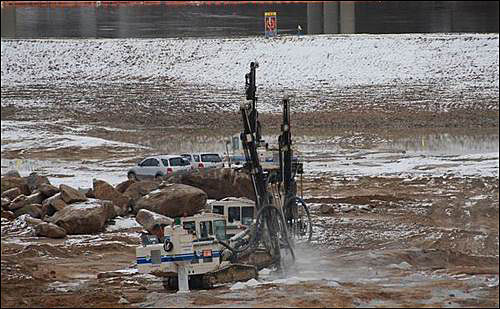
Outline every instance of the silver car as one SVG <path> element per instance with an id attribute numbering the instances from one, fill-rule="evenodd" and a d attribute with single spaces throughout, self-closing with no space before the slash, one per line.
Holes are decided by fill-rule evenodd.
<path id="1" fill-rule="evenodd" d="M 173 174 L 174 172 L 183 171 L 187 171 L 192 169 L 191 163 L 187 160 L 180 156 L 170 155 L 161 155 L 155 156 L 148 157 L 144 159 L 136 166 L 132 168 L 128 171 L 128 177 L 130 180 L 159 179 L 165 176 Z"/>
<path id="2" fill-rule="evenodd" d="M 193 153 L 189 154 L 182 154 L 181 156 L 188 160 L 191 164 L 194 169 L 199 168 L 220 168 L 225 167 L 223 160 L 219 154 L 215 153 Z"/>

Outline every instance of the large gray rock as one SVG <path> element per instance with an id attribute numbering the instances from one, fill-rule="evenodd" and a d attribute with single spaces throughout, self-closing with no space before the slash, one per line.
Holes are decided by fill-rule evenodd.
<path id="1" fill-rule="evenodd" d="M 90 199 L 94 199 L 96 198 L 95 193 L 91 187 L 90 189 L 87 189 L 89 190 L 85 192 L 85 196 Z"/>
<path id="2" fill-rule="evenodd" d="M 45 222 L 39 219 L 31 217 L 29 215 L 25 215 L 18 218 L 20 223 L 24 222 L 27 225 L 32 228 L 34 232 L 34 236 L 48 237 L 53 238 L 62 238 L 66 237 L 66 231 L 62 228 L 54 224 Z"/>
<path id="3" fill-rule="evenodd" d="M 42 204 L 43 200 L 44 202 L 45 197 L 41 192 L 37 192 L 33 194 L 32 193 L 29 197 L 28 195 L 26 201 L 28 205 L 31 204 Z"/>
<path id="4" fill-rule="evenodd" d="M 47 222 L 56 224 L 64 229 L 69 235 L 80 234 L 90 234 L 103 232 L 106 221 L 116 216 L 112 203 L 107 201 L 94 200 L 90 200 L 85 202 L 69 205 L 56 213 L 52 217 L 47 219 Z"/>
<path id="5" fill-rule="evenodd" d="M 1 201 L 1 208 L 5 210 L 8 210 L 11 203 L 10 199 L 6 198 L 3 198 L 2 196 Z"/>
<path id="6" fill-rule="evenodd" d="M 13 212 L 4 210 L 2 208 L 1 213 L 1 218 L 4 218 L 10 221 L 14 220 L 16 218 Z"/>
<path id="7" fill-rule="evenodd" d="M 8 210 L 13 211 L 15 211 L 24 207 L 28 205 L 27 196 L 23 194 L 13 199 L 15 200 L 12 200 L 8 208 Z"/>
<path id="8" fill-rule="evenodd" d="M 49 198 L 44 200 L 42 204 L 43 208 L 42 209 L 43 214 L 42 217 L 45 215 L 51 216 L 56 212 L 66 207 L 67 204 L 63 201 L 61 194 L 62 193 L 59 193 Z"/>
<path id="9" fill-rule="evenodd" d="M 156 213 L 145 209 L 140 209 L 142 210 L 139 210 L 136 216 L 136 221 L 144 227 L 147 231 L 152 232 L 155 225 L 170 225 L 174 223 L 173 219 Z"/>
<path id="10" fill-rule="evenodd" d="M 36 226 L 36 225 L 44 223 L 42 220 L 28 216 L 25 216 L 20 219 L 22 219 L 28 224 L 32 226 Z"/>
<path id="11" fill-rule="evenodd" d="M 116 186 L 116 190 L 121 193 L 123 193 L 133 184 L 137 182 L 132 180 L 128 180 L 121 183 Z"/>
<path id="12" fill-rule="evenodd" d="M 135 202 L 141 198 L 142 197 L 159 188 L 160 184 L 159 182 L 151 181 L 139 181 L 141 182 L 136 182 L 131 184 L 124 193 L 124 195 L 130 198 Z"/>
<path id="13" fill-rule="evenodd" d="M 2 193 L 1 197 L 4 198 L 8 198 L 9 200 L 13 200 L 18 196 L 22 194 L 21 190 L 17 187 L 10 189 Z"/>
<path id="14" fill-rule="evenodd" d="M 43 194 L 45 198 L 49 198 L 55 195 L 60 192 L 58 188 L 50 184 L 45 183 L 41 183 L 43 184 L 39 185 L 38 190 Z"/>
<path id="15" fill-rule="evenodd" d="M 112 186 L 104 181 L 100 180 L 93 180 L 93 189 L 96 199 L 112 201 L 115 206 L 117 215 L 122 216 L 128 213 L 129 200 L 131 199 L 119 192 Z"/>
<path id="16" fill-rule="evenodd" d="M 34 218 L 40 219 L 42 216 L 42 205 L 36 204 L 30 204 L 32 205 L 28 205 L 15 211 L 14 214 L 16 218 L 23 215 L 27 214 Z"/>
<path id="17" fill-rule="evenodd" d="M 88 201 L 85 195 L 79 191 L 66 185 L 61 184 L 59 188 L 60 190 L 62 200 L 66 203 L 69 204 Z"/>
<path id="18" fill-rule="evenodd" d="M 334 206 L 326 204 L 322 204 L 320 207 L 320 213 L 324 215 L 328 215 L 336 213 L 335 212 Z"/>
<path id="19" fill-rule="evenodd" d="M 38 174 L 34 172 L 35 173 L 31 173 L 29 176 L 25 177 L 30 192 L 35 192 L 33 191 L 39 190 L 40 185 L 45 184 L 49 184 L 50 186 L 50 182 L 47 177 L 38 175 Z"/>
<path id="20" fill-rule="evenodd" d="M 199 189 L 190 186 L 179 184 L 170 184 L 162 189 L 158 189 L 139 199 L 134 206 L 134 211 L 137 212 L 141 209 L 146 209 L 171 218 L 194 215 L 204 208 L 207 198 L 206 193 Z"/>
<path id="21" fill-rule="evenodd" d="M 247 174 L 240 172 L 238 172 L 230 168 L 222 168 L 220 169 L 200 169 L 194 170 L 189 173 L 176 175 L 168 178 L 167 183 L 179 183 L 195 187 L 200 189 L 207 193 L 209 199 L 214 199 L 218 200 L 228 197 L 245 197 L 255 201 L 255 197 L 251 180 Z"/>
<path id="22" fill-rule="evenodd" d="M 45 222 L 42 222 L 42 223 L 35 225 L 35 232 L 37 236 L 52 238 L 58 239 L 59 238 L 64 238 L 67 236 L 67 232 L 62 228 L 54 224 Z"/>
<path id="23" fill-rule="evenodd" d="M 2 176 L 0 180 L 1 184 L 1 191 L 0 193 L 3 194 L 4 192 L 13 188 L 19 188 L 22 194 L 27 195 L 31 194 L 31 192 L 28 187 L 26 179 L 22 178 L 23 177 Z"/>

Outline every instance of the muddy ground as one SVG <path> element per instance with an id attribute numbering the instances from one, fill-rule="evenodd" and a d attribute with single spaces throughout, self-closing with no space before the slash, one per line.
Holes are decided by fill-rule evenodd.
<path id="1" fill-rule="evenodd" d="M 10 225 L 2 220 L 2 307 L 65 307 L 72 306 L 95 307 L 162 306 L 276 306 L 321 307 L 344 306 L 350 307 L 369 306 L 433 306 L 498 307 L 498 179 L 423 178 L 413 181 L 395 178 L 364 177 L 354 181 L 334 181 L 328 176 L 304 181 L 306 200 L 313 207 L 314 234 L 312 244 L 298 244 L 299 258 L 296 266 L 289 271 L 287 277 L 292 279 L 280 285 L 270 280 L 255 288 L 231 291 L 228 285 L 219 287 L 212 291 L 195 291 L 188 295 L 180 296 L 164 290 L 156 278 L 131 272 L 134 260 L 134 246 L 138 244 L 137 228 L 91 236 L 72 236 L 59 241 L 12 235 L 3 228 Z M 122 305 L 118 303 L 123 296 L 130 304 Z"/>
<path id="2" fill-rule="evenodd" d="M 410 177 L 406 175 L 344 177 L 340 171 L 320 171 L 317 167 L 305 174 L 303 193 L 313 212 L 314 234 L 312 244 L 298 244 L 300 254 L 296 266 L 285 276 L 290 280 L 276 283 L 275 278 L 262 277 L 262 285 L 241 290 L 230 290 L 231 285 L 221 286 L 212 291 L 193 291 L 190 295 L 180 295 L 164 290 L 159 279 L 134 273 L 134 247 L 139 243 L 138 228 L 85 236 L 70 236 L 65 240 L 49 240 L 25 236 L 9 222 L 2 220 L 2 307 L 92 307 L 183 306 L 234 307 L 243 306 L 268 307 L 287 306 L 298 307 L 431 306 L 498 307 L 498 235 L 499 193 L 498 176 L 456 176 L 440 172 Z M 341 136 L 348 141 L 354 132 L 365 132 L 352 123 L 353 119 L 377 118 L 376 114 L 366 111 L 357 113 L 330 113 L 339 127 L 343 126 L 348 130 L 327 129 L 318 131 L 299 128 L 313 136 Z M 343 146 L 351 151 L 376 149 L 379 142 L 422 133 L 417 129 L 399 131 L 378 129 L 367 134 L 356 144 Z M 47 153 L 30 148 L 29 157 L 40 160 L 79 154 L 78 160 L 105 159 L 108 152 L 73 152 L 63 149 Z M 469 134 L 496 131 L 480 115 L 484 113 L 494 119 L 497 112 L 477 112 L 479 128 L 472 124 L 474 118 L 468 118 Z M 341 164 L 353 159 L 352 153 L 335 151 L 335 158 L 313 153 L 308 159 L 312 163 L 336 161 Z M 156 129 L 139 133 L 112 132 L 107 138 L 127 142 L 136 134 L 159 134 Z M 420 130 L 431 132 L 445 132 L 440 122 Z M 2 121 L 16 118 L 2 109 Z M 406 118 L 406 113 L 388 113 L 387 117 Z M 448 113 L 449 121 L 462 122 L 461 118 Z M 311 116 L 307 115 L 294 115 L 296 123 Z M 176 138 L 196 135 L 188 129 Z M 16 158 L 16 153 L 4 152 L 2 158 Z M 405 154 L 393 152 L 392 160 L 401 159 Z M 428 118 L 422 112 L 410 122 Z M 277 115 L 263 115 L 263 119 L 274 119 Z M 118 168 L 129 166 L 125 159 Z M 96 131 L 94 137 L 105 135 Z M 422 170 L 437 168 L 429 165 Z M 76 176 L 78 172 L 65 171 Z"/>
<path id="3" fill-rule="evenodd" d="M 298 260 L 284 275 L 262 273 L 258 286 L 235 290 L 230 283 L 208 291 L 194 291 L 183 296 L 164 290 L 159 279 L 134 272 L 135 246 L 139 244 L 139 227 L 108 228 L 107 232 L 97 235 L 68 236 L 64 241 L 31 237 L 27 227 L 2 219 L 1 250 L 1 307 L 193 307 L 495 307 L 499 307 L 499 208 L 498 145 L 499 113 L 498 92 L 487 91 L 482 97 L 480 86 L 474 87 L 474 96 L 465 91 L 453 92 L 444 85 L 416 84 L 360 87 L 339 89 L 291 89 L 296 95 L 292 119 L 292 133 L 305 162 L 302 194 L 312 210 L 314 229 L 312 243 L 297 243 Z M 2 85 L 2 173 L 19 166 L 23 176 L 35 171 L 48 176 L 53 184 L 65 183 L 90 188 L 93 176 L 115 184 L 126 179 L 126 170 L 146 154 L 208 150 L 224 152 L 224 140 L 238 133 L 241 127 L 237 108 L 242 96 L 241 90 L 181 85 L 170 79 L 129 83 L 71 84 L 71 76 L 65 76 L 66 83 L 52 85 L 41 80 L 37 85 Z M 274 110 L 260 114 L 266 138 L 275 139 L 282 117 Z M 302 102 L 314 101 L 316 108 L 300 108 Z M 263 100 L 274 93 L 266 89 L 259 94 Z"/>

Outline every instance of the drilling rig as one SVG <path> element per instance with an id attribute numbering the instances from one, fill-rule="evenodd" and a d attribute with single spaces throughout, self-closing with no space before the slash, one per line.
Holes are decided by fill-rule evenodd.
<path id="1" fill-rule="evenodd" d="M 312 235 L 312 225 L 309 210 L 303 199 L 297 196 L 297 184 L 295 180 L 296 176 L 303 174 L 303 164 L 293 159 L 290 114 L 290 98 L 284 98 L 282 102 L 283 106 L 283 119 L 281 127 L 281 133 L 278 139 L 279 148 L 277 150 L 280 165 L 262 163 L 259 156 L 259 148 L 265 147 L 267 151 L 269 146 L 262 138 L 261 125 L 258 119 L 256 88 L 256 71 L 258 67 L 258 62 L 251 62 L 250 67 L 250 72 L 245 75 L 246 102 L 239 106 L 243 124 L 243 131 L 240 136 L 246 160 L 243 170 L 250 175 L 255 195 L 255 207 L 257 211 L 255 223 L 249 230 L 232 238 L 230 244 L 221 243 L 234 254 L 235 261 L 239 261 L 248 256 L 256 256 L 259 252 L 271 255 L 271 263 L 279 270 L 295 260 L 294 246 L 297 239 L 305 239 L 309 241 Z"/>
<path id="2" fill-rule="evenodd" d="M 150 273 L 164 278 L 164 287 L 188 290 L 188 281 L 197 281 L 203 288 L 209 288 L 216 284 L 248 280 L 257 277 L 259 270 L 266 267 L 274 267 L 278 271 L 286 269 L 295 259 L 295 241 L 299 239 L 311 240 L 312 226 L 308 208 L 303 199 L 297 196 L 296 176 L 303 174 L 303 164 L 293 159 L 290 114 L 290 98 L 283 98 L 283 119 L 278 140 L 279 148 L 273 152 L 278 155 L 279 165 L 262 162 L 259 157 L 259 150 L 273 151 L 268 149 L 268 145 L 262 138 L 261 125 L 258 119 L 256 88 L 256 78 L 257 62 L 251 62 L 249 73 L 245 75 L 246 102 L 240 106 L 243 128 L 240 135 L 246 160 L 242 170 L 250 176 L 255 196 L 255 215 L 253 225 L 228 239 L 224 222 L 225 217 L 218 214 L 199 214 L 191 217 L 179 218 L 174 226 L 165 228 L 164 239 L 156 241 L 149 236 L 144 238 L 143 245 L 136 248 L 137 264 L 140 272 Z"/>

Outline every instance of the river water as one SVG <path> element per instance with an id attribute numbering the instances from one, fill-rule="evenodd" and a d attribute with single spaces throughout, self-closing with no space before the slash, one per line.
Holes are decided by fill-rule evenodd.
<path id="1" fill-rule="evenodd" d="M 175 6 L 166 4 L 158 5 L 83 7 L 17 7 L 7 6 L 1 10 L 1 38 L 153 38 L 176 37 L 224 37 L 264 35 L 264 11 L 276 11 L 278 18 L 278 34 L 297 33 L 297 28 L 300 24 L 304 33 L 332 33 L 327 24 L 339 24 L 338 31 L 333 33 L 422 33 L 463 32 L 486 33 L 499 31 L 499 1 L 378 1 L 369 2 L 343 3 L 337 8 L 330 8 L 332 4 L 312 3 L 251 4 L 195 5 Z"/>

